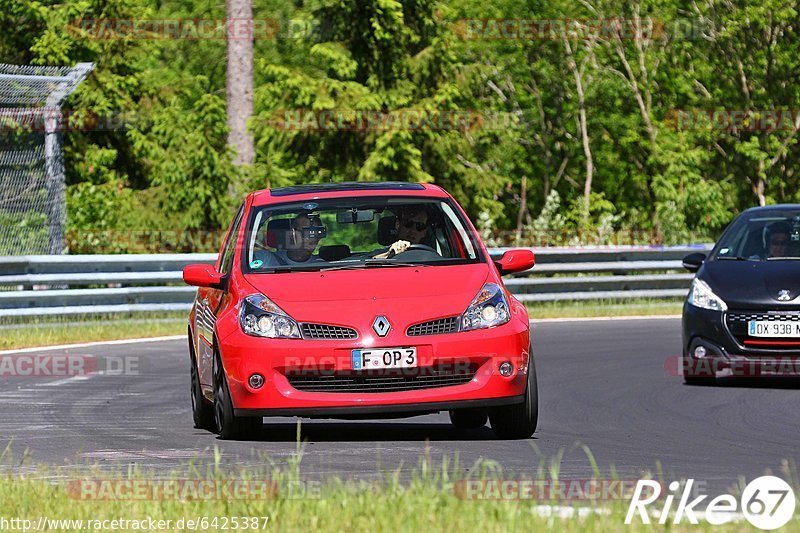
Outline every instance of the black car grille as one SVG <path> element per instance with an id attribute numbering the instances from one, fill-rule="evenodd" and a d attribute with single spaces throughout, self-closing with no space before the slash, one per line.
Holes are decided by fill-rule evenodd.
<path id="1" fill-rule="evenodd" d="M 736 311 L 727 313 L 729 322 L 749 322 L 750 320 L 783 321 L 800 322 L 800 311 L 787 313 L 785 312 L 775 313 L 752 311 L 754 312 L 741 312 Z"/>
<path id="2" fill-rule="evenodd" d="M 303 337 L 307 339 L 330 339 L 334 340 L 349 339 L 354 339 L 358 337 L 357 331 L 355 329 L 339 326 L 322 324 L 304 323 L 301 326 Z"/>
<path id="3" fill-rule="evenodd" d="M 449 317 L 440 319 L 428 321 L 410 326 L 407 330 L 407 336 L 418 336 L 451 333 L 457 331 L 458 327 L 458 317 Z"/>
<path id="4" fill-rule="evenodd" d="M 800 348 L 800 338 L 786 338 L 774 339 L 762 337 L 749 337 L 748 323 L 752 320 L 775 322 L 800 323 L 800 311 L 796 312 L 733 311 L 729 311 L 726 316 L 726 324 L 738 343 L 749 348 L 764 349 L 788 352 L 797 352 Z"/>
<path id="5" fill-rule="evenodd" d="M 475 374 L 475 370 L 461 371 L 445 371 L 441 372 L 430 369 L 417 369 L 419 373 L 412 375 L 403 375 L 405 373 L 384 371 L 379 375 L 372 374 L 362 375 L 357 374 L 317 375 L 306 374 L 286 375 L 290 385 L 297 390 L 307 392 L 348 393 L 375 393 L 396 392 L 453 386 L 466 384 L 472 380 Z"/>

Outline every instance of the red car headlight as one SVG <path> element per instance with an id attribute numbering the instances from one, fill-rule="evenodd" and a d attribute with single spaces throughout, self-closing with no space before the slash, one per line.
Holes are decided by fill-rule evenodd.
<path id="1" fill-rule="evenodd" d="M 301 338 L 300 332 L 297 322 L 293 319 L 278 306 L 262 294 L 255 294 L 247 297 L 242 301 L 240 313 L 240 323 L 243 333 L 254 336 L 272 338 Z"/>
<path id="2" fill-rule="evenodd" d="M 502 287 L 494 283 L 486 283 L 479 292 L 462 316 L 461 323 L 461 331 L 466 331 L 491 327 L 501 325 L 507 323 L 510 319 L 509 305 Z"/>

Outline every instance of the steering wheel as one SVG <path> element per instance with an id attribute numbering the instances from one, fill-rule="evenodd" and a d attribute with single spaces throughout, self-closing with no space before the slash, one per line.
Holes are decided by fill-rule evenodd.
<path id="1" fill-rule="evenodd" d="M 421 251 L 425 251 L 434 253 L 439 254 L 435 249 L 430 246 L 423 244 L 411 244 L 403 253 L 410 251 L 418 250 Z"/>

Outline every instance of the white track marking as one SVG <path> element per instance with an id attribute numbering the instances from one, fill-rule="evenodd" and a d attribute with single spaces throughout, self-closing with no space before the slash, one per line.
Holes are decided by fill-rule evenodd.
<path id="1" fill-rule="evenodd" d="M 100 371 L 87 374 L 81 374 L 68 377 L 54 381 L 41 383 L 36 384 L 35 386 L 40 387 L 53 387 L 74 382 L 88 380 L 97 375 L 105 374 L 105 371 Z"/>
<path id="2" fill-rule="evenodd" d="M 644 320 L 661 320 L 668 319 L 672 320 L 681 318 L 681 315 L 648 315 L 646 316 L 619 316 L 597 317 L 585 317 L 563 318 L 555 318 L 531 319 L 530 322 L 534 324 L 543 323 L 574 322 L 593 321 L 621 321 Z"/>
<path id="3" fill-rule="evenodd" d="M 127 339 L 108 341 L 100 341 L 83 343 L 36 347 L 0 351 L 0 355 L 35 352 L 49 350 L 57 350 L 98 346 L 109 345 L 120 345 L 140 343 L 169 341 L 185 339 L 186 335 L 176 335 L 172 336 L 167 336 L 144 338 Z"/>

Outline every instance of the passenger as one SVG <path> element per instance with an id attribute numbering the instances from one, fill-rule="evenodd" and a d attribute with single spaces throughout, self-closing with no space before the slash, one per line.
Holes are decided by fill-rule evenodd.
<path id="1" fill-rule="evenodd" d="M 324 227 L 321 223 L 319 215 L 302 213 L 293 219 L 286 234 L 284 244 L 285 248 L 266 254 L 265 267 L 317 262 L 322 260 L 314 252 L 320 240 L 324 235 Z M 315 231 L 308 231 L 310 227 Z"/>

